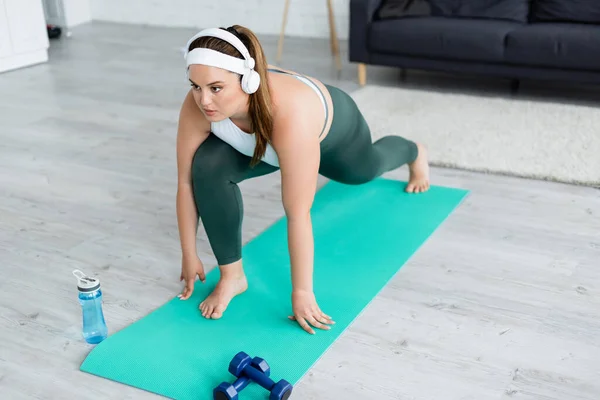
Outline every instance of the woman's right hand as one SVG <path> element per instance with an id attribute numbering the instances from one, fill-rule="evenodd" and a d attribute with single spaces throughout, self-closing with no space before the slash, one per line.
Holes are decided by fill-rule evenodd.
<path id="1" fill-rule="evenodd" d="M 185 281 L 185 286 L 182 293 L 178 296 L 181 300 L 185 300 L 189 298 L 193 293 L 196 276 L 203 282 L 206 280 L 205 275 L 204 268 L 203 264 L 197 255 L 193 255 L 195 256 L 189 257 L 184 256 L 182 259 L 182 267 L 181 272 L 180 281 Z"/>

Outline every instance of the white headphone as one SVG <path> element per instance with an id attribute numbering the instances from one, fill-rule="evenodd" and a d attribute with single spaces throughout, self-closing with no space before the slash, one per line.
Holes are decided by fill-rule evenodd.
<path id="1" fill-rule="evenodd" d="M 241 85 L 242 89 L 245 93 L 252 94 L 258 90 L 260 83 L 260 76 L 254 69 L 255 61 L 250 55 L 248 50 L 241 40 L 231 33 L 219 28 L 210 28 L 201 31 L 189 39 L 185 48 L 184 57 L 186 60 L 186 71 L 189 71 L 189 65 L 196 64 L 209 65 L 228 70 L 242 75 Z M 235 47 L 241 53 L 244 58 L 243 60 L 211 49 L 203 48 L 196 48 L 188 52 L 189 47 L 194 40 L 204 36 L 216 37 L 226 41 Z"/>

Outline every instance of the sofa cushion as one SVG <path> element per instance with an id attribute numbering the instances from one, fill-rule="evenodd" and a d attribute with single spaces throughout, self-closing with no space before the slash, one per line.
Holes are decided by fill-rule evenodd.
<path id="1" fill-rule="evenodd" d="M 520 22 L 528 22 L 530 10 L 530 0 L 427 0 L 431 7 L 431 14 L 435 16 L 476 18 L 497 19 L 502 19 Z"/>
<path id="2" fill-rule="evenodd" d="M 534 0 L 532 7 L 532 20 L 537 21 L 572 22 L 593 23 L 600 23 L 600 0 Z"/>
<path id="3" fill-rule="evenodd" d="M 372 24 L 368 45 L 372 51 L 395 54 L 440 58 L 496 62 L 504 60 L 504 41 L 507 34 L 523 25 L 515 22 L 478 19 L 469 20 L 440 17 L 409 17 L 401 19 L 377 21 Z"/>
<path id="4" fill-rule="evenodd" d="M 416 16 L 431 15 L 431 9 L 428 0 L 383 0 L 381 5 L 378 10 L 377 17 L 381 19 L 399 18 L 407 16 Z"/>
<path id="5" fill-rule="evenodd" d="M 550 23 L 537 23 L 529 26 L 524 26 L 509 33 L 506 42 L 506 61 L 518 64 L 524 64 L 534 66 L 543 66 L 561 68 L 600 70 L 600 27 L 592 25 L 582 24 Z"/>

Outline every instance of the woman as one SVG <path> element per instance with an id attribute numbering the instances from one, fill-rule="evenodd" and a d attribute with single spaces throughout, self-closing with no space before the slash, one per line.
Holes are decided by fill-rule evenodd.
<path id="1" fill-rule="evenodd" d="M 410 174 L 406 192 L 422 192 L 429 188 L 428 165 L 424 147 L 398 136 L 387 136 L 373 144 L 368 126 L 353 100 L 341 90 L 313 79 L 282 70 L 268 69 L 260 43 L 252 31 L 235 24 L 234 27 L 204 30 L 189 40 L 185 50 L 191 88 L 181 107 L 177 139 L 178 188 L 177 195 L 177 214 L 182 250 L 182 270 L 180 279 L 185 281 L 185 287 L 179 297 L 184 300 L 191 296 L 196 276 L 205 281 L 204 267 L 196 252 L 196 239 L 198 220 L 202 221 L 221 273 L 219 282 L 214 290 L 199 306 L 204 318 L 220 318 L 233 297 L 246 290 L 247 282 L 243 269 L 241 255 L 242 198 L 237 184 L 243 180 L 277 171 L 281 173 L 283 205 L 287 219 L 291 267 L 293 320 L 309 333 L 314 334 L 314 328 L 327 329 L 334 321 L 319 308 L 313 292 L 313 240 L 310 211 L 317 187 L 318 174 L 345 184 L 359 184 L 368 182 L 386 172 L 408 163 Z"/>

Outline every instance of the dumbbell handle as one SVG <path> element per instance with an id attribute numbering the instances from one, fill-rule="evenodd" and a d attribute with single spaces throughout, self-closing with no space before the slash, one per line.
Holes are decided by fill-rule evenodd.
<path id="1" fill-rule="evenodd" d="M 238 378 L 237 378 L 235 382 L 232 384 L 236 391 L 239 393 L 250 383 L 250 381 L 247 376 L 242 376 Z"/>
<path id="2" fill-rule="evenodd" d="M 249 378 L 253 381 L 259 384 L 259 385 L 267 390 L 271 391 L 275 384 L 275 382 L 261 371 L 256 368 L 249 363 L 242 371 L 242 376 L 245 376 Z"/>

